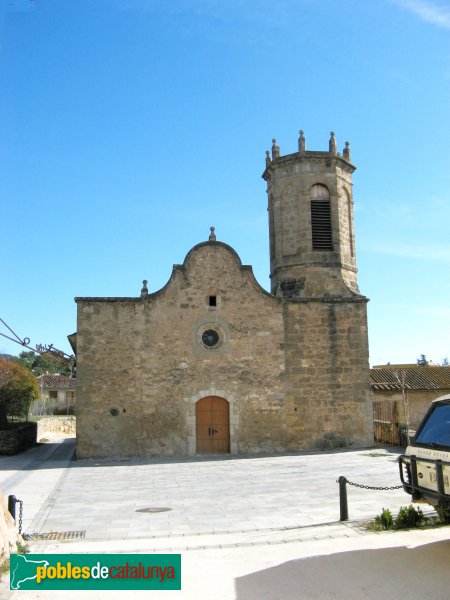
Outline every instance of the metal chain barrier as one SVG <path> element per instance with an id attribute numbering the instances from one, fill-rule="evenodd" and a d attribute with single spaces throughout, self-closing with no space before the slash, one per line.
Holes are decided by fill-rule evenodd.
<path id="1" fill-rule="evenodd" d="M 380 487 L 363 485 L 351 482 L 348 480 L 346 480 L 346 483 L 350 485 L 358 488 L 371 490 L 386 491 L 398 489 L 400 489 L 404 486 L 401 485 L 395 486 Z"/>
<path id="2" fill-rule="evenodd" d="M 19 503 L 19 524 L 18 526 L 19 534 L 22 534 L 23 520 L 23 500 L 17 499 L 15 495 L 8 495 L 8 510 L 16 523 L 16 504 Z"/>
<path id="3" fill-rule="evenodd" d="M 388 491 L 395 490 L 403 488 L 403 485 L 393 486 L 372 486 L 364 485 L 352 482 L 347 480 L 345 476 L 340 476 L 338 480 L 336 481 L 339 485 L 340 511 L 340 521 L 348 520 L 348 513 L 347 490 L 346 485 L 348 484 L 355 487 L 363 489 L 381 491 Z"/>
<path id="4" fill-rule="evenodd" d="M 23 501 L 19 499 L 15 500 L 19 503 L 19 524 L 18 531 L 19 529 L 19 534 L 22 534 L 23 518 Z"/>

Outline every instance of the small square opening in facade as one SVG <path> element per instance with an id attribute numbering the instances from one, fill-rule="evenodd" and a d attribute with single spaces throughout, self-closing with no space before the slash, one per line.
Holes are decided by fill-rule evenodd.
<path id="1" fill-rule="evenodd" d="M 215 296 L 209 296 L 209 306 L 212 307 L 216 307 L 217 305 L 217 296 L 213 295 Z"/>

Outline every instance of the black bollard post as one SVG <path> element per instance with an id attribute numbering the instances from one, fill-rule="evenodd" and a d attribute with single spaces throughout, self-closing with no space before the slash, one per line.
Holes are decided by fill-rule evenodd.
<path id="1" fill-rule="evenodd" d="M 339 485 L 340 509 L 340 521 L 348 520 L 348 512 L 347 491 L 346 486 L 347 480 L 344 476 L 340 476 L 338 481 Z"/>
<path id="2" fill-rule="evenodd" d="M 8 498 L 8 509 L 9 513 L 13 516 L 14 521 L 16 521 L 16 504 L 17 500 L 15 495 L 9 495 Z"/>

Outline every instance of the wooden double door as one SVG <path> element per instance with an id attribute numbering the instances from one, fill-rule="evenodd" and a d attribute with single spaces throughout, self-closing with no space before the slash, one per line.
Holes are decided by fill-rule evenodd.
<path id="1" fill-rule="evenodd" d="M 230 453 L 229 402 L 223 398 L 215 396 L 209 396 L 201 399 L 196 403 L 196 450 L 197 454 L 221 454 Z"/>

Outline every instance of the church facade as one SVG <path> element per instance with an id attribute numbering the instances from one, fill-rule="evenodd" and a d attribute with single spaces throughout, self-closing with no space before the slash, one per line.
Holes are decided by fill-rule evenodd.
<path id="1" fill-rule="evenodd" d="M 348 142 L 342 154 L 338 153 L 333 133 L 326 152 L 308 151 L 301 131 L 296 152 L 282 157 L 274 139 L 263 176 L 267 183 L 270 247 L 271 293 L 264 290 L 257 282 L 250 266 L 243 265 L 235 250 L 217 239 L 213 227 L 207 240 L 190 249 L 182 265 L 175 265 L 168 283 L 160 290 L 149 294 L 145 281 L 139 297 L 76 298 L 78 310 L 77 329 L 77 457 L 114 457 L 277 452 L 319 448 L 371 446 L 373 442 L 372 405 L 369 374 L 366 299 L 358 290 L 353 217 L 352 166 Z"/>

